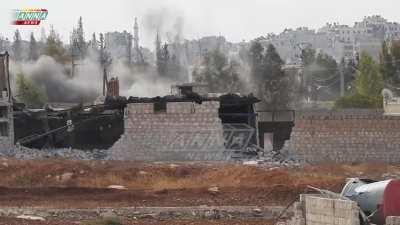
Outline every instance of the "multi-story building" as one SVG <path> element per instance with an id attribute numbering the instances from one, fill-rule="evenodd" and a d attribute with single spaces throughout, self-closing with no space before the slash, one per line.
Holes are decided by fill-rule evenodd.
<path id="1" fill-rule="evenodd" d="M 276 47 L 282 58 L 289 64 L 294 64 L 299 62 L 299 53 L 304 46 L 309 46 L 320 51 L 322 51 L 330 55 L 339 62 L 342 58 L 349 59 L 353 59 L 362 52 L 366 52 L 378 59 L 381 46 L 383 41 L 387 41 L 400 39 L 400 23 L 389 22 L 381 16 L 375 15 L 376 16 L 365 17 L 362 22 L 357 22 L 352 26 L 344 25 L 337 23 L 328 23 L 323 27 L 316 31 L 303 27 L 294 30 L 290 29 L 286 29 L 281 33 L 277 35 L 269 35 L 261 40 L 265 45 L 272 44 Z"/>

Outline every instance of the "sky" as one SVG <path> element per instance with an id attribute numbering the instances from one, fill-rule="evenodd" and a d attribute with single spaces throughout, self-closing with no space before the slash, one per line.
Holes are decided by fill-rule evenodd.
<path id="1" fill-rule="evenodd" d="M 19 0 L 2 2 L 0 10 L 0 34 L 11 39 L 15 29 L 19 29 L 23 39 L 28 39 L 31 31 L 39 38 L 42 26 L 47 30 L 52 24 L 64 41 L 68 41 L 71 30 L 77 23 L 79 16 L 83 17 L 84 28 L 86 39 L 90 39 L 93 32 L 121 31 L 126 30 L 133 33 L 133 27 L 134 17 L 138 18 L 140 29 L 141 44 L 147 47 L 152 47 L 157 29 L 161 32 L 164 39 L 168 38 L 169 34 L 180 33 L 183 38 L 192 39 L 210 35 L 224 35 L 229 41 L 238 42 L 245 40 L 250 40 L 268 33 L 278 33 L 287 28 L 294 28 L 305 26 L 316 29 L 330 22 L 353 25 L 354 22 L 362 20 L 364 16 L 380 14 L 390 21 L 400 22 L 400 14 L 398 10 L 400 6 L 399 0 L 286 0 L 151 0 L 114 0 L 110 1 L 66 0 Z M 49 12 L 47 19 L 38 26 L 17 26 L 10 23 L 12 10 L 23 8 L 46 8 Z"/>

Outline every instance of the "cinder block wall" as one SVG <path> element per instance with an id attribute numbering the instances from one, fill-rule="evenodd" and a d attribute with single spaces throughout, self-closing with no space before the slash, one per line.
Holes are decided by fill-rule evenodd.
<path id="1" fill-rule="evenodd" d="M 293 206 L 293 210 L 294 214 L 293 217 L 286 221 L 281 221 L 275 225 L 360 225 L 359 216 L 359 210 L 356 202 L 334 198 L 327 198 L 320 195 L 312 194 L 304 194 L 300 196 L 300 201 L 295 203 Z"/>
<path id="2" fill-rule="evenodd" d="M 390 163 L 396 163 L 400 162 L 400 116 L 384 116 L 383 111 L 375 110 L 351 110 L 347 111 L 328 111 L 296 112 L 295 125 L 292 131 L 289 147 L 293 154 L 306 161 L 313 163 L 328 161 L 341 162 L 355 162 L 378 161 Z"/>
<path id="3" fill-rule="evenodd" d="M 360 225 L 359 216 L 359 210 L 356 202 L 345 200 L 325 198 L 309 195 L 301 195 L 301 201 L 304 202 L 304 212 L 306 223 L 308 225 L 322 225 L 320 224 L 329 225 Z"/>
<path id="4" fill-rule="evenodd" d="M 223 144 L 223 130 L 221 121 L 218 114 L 219 105 L 219 101 L 207 101 L 200 104 L 189 102 L 168 102 L 166 107 L 166 112 L 154 112 L 154 103 L 136 103 L 128 104 L 126 113 L 124 134 L 118 142 L 112 147 L 111 151 L 113 159 L 154 161 L 167 160 L 219 160 L 218 153 L 222 153 L 224 149 Z"/>

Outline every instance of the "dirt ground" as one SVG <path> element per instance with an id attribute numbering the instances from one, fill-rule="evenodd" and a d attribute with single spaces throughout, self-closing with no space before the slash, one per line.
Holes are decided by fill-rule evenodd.
<path id="1" fill-rule="evenodd" d="M 124 225 L 272 225 L 273 223 L 267 220 L 208 220 L 168 220 L 164 221 L 156 220 L 143 220 L 137 221 L 133 220 L 129 221 L 126 220 L 121 222 Z M 91 225 L 90 222 L 92 221 L 85 222 L 87 221 L 66 221 L 60 220 L 38 221 L 24 220 L 20 219 L 8 218 L 0 218 L 0 225 L 80 225 L 78 224 L 85 225 Z"/>
<path id="2" fill-rule="evenodd" d="M 171 164 L 161 163 L 146 164 L 134 162 L 120 162 L 104 161 L 90 162 L 61 160 L 21 161 L 9 159 L 0 159 L 0 206 L 36 206 L 58 208 L 126 207 L 131 206 L 185 206 L 208 205 L 285 205 L 306 191 L 308 185 L 340 192 L 346 177 L 362 177 L 374 179 L 383 179 L 389 176 L 400 176 L 400 165 L 365 164 L 357 165 L 333 165 L 307 166 L 303 168 L 264 168 L 234 164 L 202 163 Z M 118 190 L 106 188 L 110 185 L 124 185 L 128 190 Z M 207 190 L 211 187 L 219 187 L 219 193 L 212 193 Z"/>
<path id="3" fill-rule="evenodd" d="M 337 165 L 329 164 L 317 166 L 306 166 L 302 168 L 271 168 L 222 163 L 151 163 L 104 161 L 76 161 L 60 160 L 22 161 L 2 158 L 0 162 L 0 205 L 3 206 L 63 208 L 131 207 L 136 206 L 196 206 L 203 205 L 216 206 L 220 205 L 257 206 L 276 205 L 285 206 L 297 198 L 300 193 L 307 192 L 308 185 L 339 192 L 344 184 L 347 177 L 360 177 L 380 180 L 390 178 L 400 178 L 400 165 L 367 164 L 349 165 Z M 123 221 L 124 224 L 198 225 L 208 224 L 217 225 L 233 224 L 242 225 L 271 225 L 272 221 L 260 220 L 219 220 L 215 221 L 207 220 L 175 220 L 169 221 L 147 220 Z M 81 221 L 66 221 L 60 220 L 42 221 L 30 221 L 11 218 L 0 218 L 0 225 L 12 225 L 16 224 L 39 225 L 51 224 L 58 225 L 86 224 Z M 126 186 L 126 190 L 109 189 L 109 185 L 119 185 Z M 208 191 L 209 187 L 218 187 L 218 193 Z"/>

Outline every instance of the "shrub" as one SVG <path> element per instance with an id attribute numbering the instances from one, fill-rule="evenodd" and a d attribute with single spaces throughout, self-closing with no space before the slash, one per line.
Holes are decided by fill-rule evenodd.
<path id="1" fill-rule="evenodd" d="M 354 94 L 342 97 L 337 100 L 334 107 L 338 109 L 349 108 L 382 108 L 383 106 L 383 97 L 381 96 L 365 96 L 358 93 Z"/>

